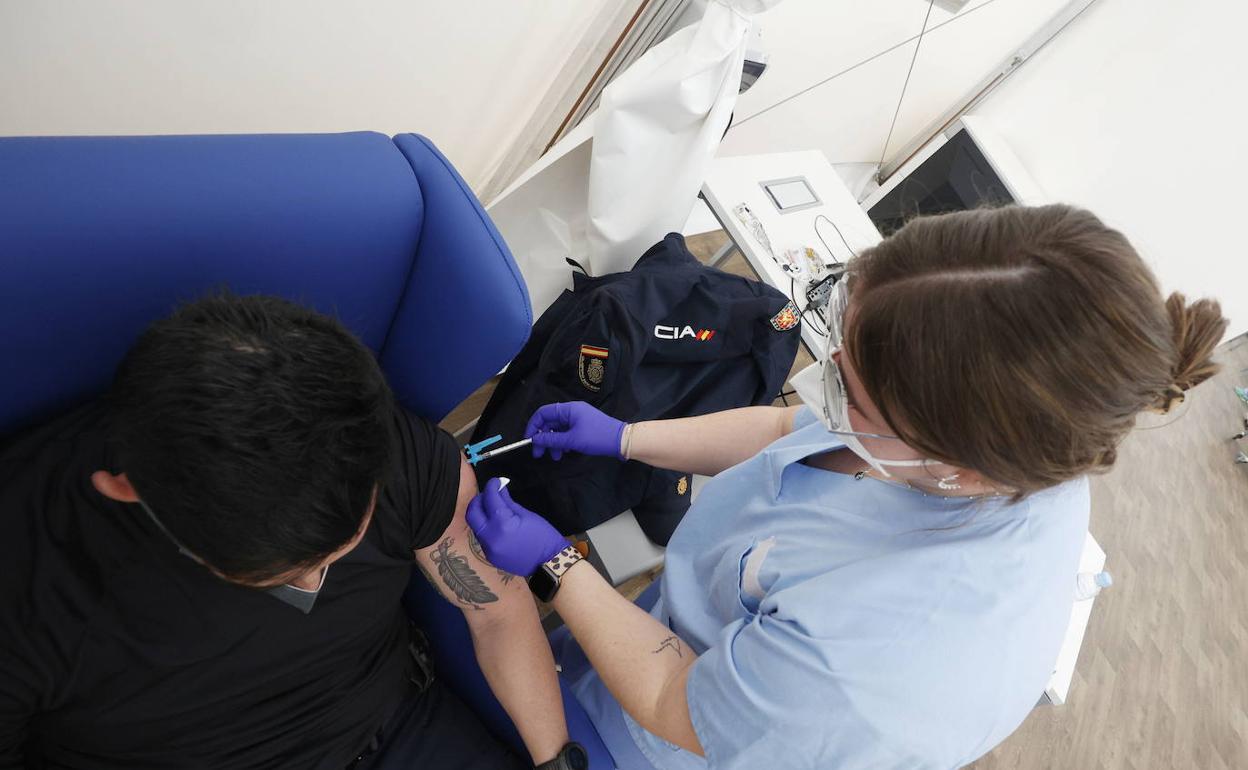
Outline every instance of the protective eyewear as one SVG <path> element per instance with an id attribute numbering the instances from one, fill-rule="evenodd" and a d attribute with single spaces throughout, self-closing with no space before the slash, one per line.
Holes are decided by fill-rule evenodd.
<path id="1" fill-rule="evenodd" d="M 849 416 L 849 398 L 843 375 L 835 357 L 843 342 L 844 321 L 849 299 L 849 286 L 846 277 L 836 282 L 831 293 L 826 317 L 828 331 L 825 350 L 821 363 L 821 408 L 817 413 L 828 431 L 845 439 L 845 445 L 875 470 L 885 476 L 892 476 L 885 467 L 921 467 L 929 463 L 927 459 L 907 460 L 893 460 L 878 458 L 861 443 L 860 438 L 891 440 L 901 442 L 900 438 L 896 436 L 853 431 Z"/>

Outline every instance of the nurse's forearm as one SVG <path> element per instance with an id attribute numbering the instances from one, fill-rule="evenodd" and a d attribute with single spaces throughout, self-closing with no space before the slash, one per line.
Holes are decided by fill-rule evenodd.
<path id="1" fill-rule="evenodd" d="M 668 628 L 622 596 L 587 563 L 578 563 L 564 574 L 552 605 L 567 625 L 596 671 L 625 712 L 651 733 L 699 755 L 704 753 L 691 723 L 686 695 L 687 677 L 698 656 Z"/>
<path id="2" fill-rule="evenodd" d="M 800 407 L 771 407 L 762 406 L 735 409 L 696 417 L 641 422 L 632 425 L 627 439 L 629 458 L 668 470 L 711 476 L 748 459 L 776 440 L 792 431 L 795 416 Z"/>

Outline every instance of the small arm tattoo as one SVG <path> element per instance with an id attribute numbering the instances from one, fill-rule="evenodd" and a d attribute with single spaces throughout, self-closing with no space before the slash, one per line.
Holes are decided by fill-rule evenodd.
<path id="1" fill-rule="evenodd" d="M 505 585 L 508 585 L 516 576 L 504 570 L 498 568 L 489 562 L 478 539 L 470 529 L 468 536 L 470 549 L 476 558 L 482 563 L 495 569 L 499 580 Z"/>
<path id="2" fill-rule="evenodd" d="M 675 651 L 679 658 L 683 658 L 682 648 L 680 639 L 677 636 L 673 635 L 664 639 L 656 649 L 652 651 L 652 654 L 657 654 L 665 650 L 671 650 Z"/>
<path id="3" fill-rule="evenodd" d="M 452 549 L 454 537 L 446 537 L 430 555 L 430 559 L 437 567 L 442 583 L 455 595 L 459 602 L 473 607 L 478 610 L 483 609 L 481 605 L 499 601 L 497 597 L 473 569 L 467 559 Z"/>
<path id="4" fill-rule="evenodd" d="M 468 534 L 469 548 L 477 559 L 483 563 L 492 566 L 485 555 L 479 540 L 470 528 Z"/>

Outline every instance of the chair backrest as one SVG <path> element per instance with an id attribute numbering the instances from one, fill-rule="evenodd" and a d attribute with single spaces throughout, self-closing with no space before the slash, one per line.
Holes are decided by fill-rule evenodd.
<path id="1" fill-rule="evenodd" d="M 460 177 L 429 141 L 411 134 L 392 140 L 376 134 L 4 138 L 0 140 L 0 413 L 0 435 L 103 392 L 122 356 L 145 326 L 180 303 L 224 285 L 239 294 L 265 293 L 289 298 L 338 317 L 378 354 L 403 405 L 436 420 L 508 361 L 525 341 L 532 318 L 525 289 L 507 248 Z M 448 317 L 444 327 L 426 325 L 430 311 L 442 316 L 458 304 L 489 307 L 491 316 L 468 322 Z M 466 341 L 484 330 L 490 331 L 469 349 Z"/>

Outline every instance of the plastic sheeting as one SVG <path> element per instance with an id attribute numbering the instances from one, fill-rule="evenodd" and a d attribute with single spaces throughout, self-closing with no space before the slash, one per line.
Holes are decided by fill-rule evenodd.
<path id="1" fill-rule="evenodd" d="M 502 195 L 489 211 L 511 248 L 529 286 L 534 312 L 539 315 L 570 283 L 570 271 L 564 257 L 574 258 L 595 275 L 628 270 L 646 249 L 669 232 L 679 231 L 686 222 L 735 106 L 753 15 L 776 5 L 781 0 L 711 0 L 699 25 L 682 29 L 649 50 L 606 88 L 592 122 L 592 143 L 584 140 L 584 123 L 551 151 L 561 155 L 539 161 L 540 170 Z"/>
<path id="2" fill-rule="evenodd" d="M 627 270 L 650 245 L 684 225 L 735 106 L 753 14 L 775 5 L 780 0 L 719 0 L 709 3 L 700 24 L 679 31 L 646 53 L 604 90 L 595 125 L 588 200 L 587 254 L 591 273 L 600 274 Z"/>

